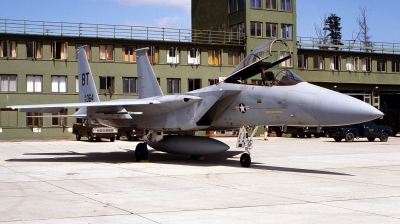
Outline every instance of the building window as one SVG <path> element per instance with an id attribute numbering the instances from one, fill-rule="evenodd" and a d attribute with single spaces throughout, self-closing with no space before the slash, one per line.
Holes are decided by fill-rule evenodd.
<path id="1" fill-rule="evenodd" d="M 292 10 L 291 7 L 292 9 L 291 4 L 291 0 L 280 0 L 280 9 L 283 10 L 289 11 Z"/>
<path id="2" fill-rule="evenodd" d="M 281 24 L 281 38 L 288 39 L 292 39 L 293 35 L 292 37 L 292 25 L 288 24 Z"/>
<path id="3" fill-rule="evenodd" d="M 17 56 L 17 46 L 16 41 L 4 40 L 2 40 L 0 44 L 0 57 L 16 58 Z"/>
<path id="4" fill-rule="evenodd" d="M 112 45 L 99 45 L 99 58 L 100 60 L 109 61 L 113 61 L 114 59 L 114 46 Z"/>
<path id="5" fill-rule="evenodd" d="M 228 51 L 228 65 L 238 65 L 240 61 L 240 52 L 236 51 Z"/>
<path id="6" fill-rule="evenodd" d="M 28 41 L 27 40 L 26 45 L 27 58 L 33 58 L 37 59 L 38 58 L 42 58 L 42 42 L 32 41 Z"/>
<path id="7" fill-rule="evenodd" d="M 298 56 L 298 63 L 297 65 L 298 69 L 306 69 L 308 68 L 307 63 L 308 65 L 307 60 L 307 55 L 301 54 L 299 55 Z"/>
<path id="8" fill-rule="evenodd" d="M 370 72 L 371 70 L 371 58 L 369 57 L 364 57 L 366 58 L 362 58 L 362 71 L 367 72 L 365 71 Z"/>
<path id="9" fill-rule="evenodd" d="M 17 75 L 0 75 L 0 91 L 3 92 L 16 92 L 17 90 Z"/>
<path id="10" fill-rule="evenodd" d="M 42 76 L 40 75 L 27 75 L 27 92 L 42 92 Z"/>
<path id="11" fill-rule="evenodd" d="M 180 79 L 178 78 L 167 78 L 167 93 L 172 94 L 176 93 L 180 93 Z"/>
<path id="12" fill-rule="evenodd" d="M 180 52 L 180 48 L 176 47 L 170 47 L 168 48 L 167 49 L 167 63 L 172 64 L 179 64 L 179 60 L 180 56 L 179 58 Z"/>
<path id="13" fill-rule="evenodd" d="M 79 92 L 79 81 L 78 76 L 75 76 L 75 92 Z"/>
<path id="14" fill-rule="evenodd" d="M 194 91 L 192 90 L 200 89 L 201 87 L 201 79 L 188 79 L 188 91 Z"/>
<path id="15" fill-rule="evenodd" d="M 123 93 L 137 93 L 137 78 L 135 77 L 127 78 L 129 77 L 124 77 L 123 79 L 122 77 L 123 85 Z"/>
<path id="16" fill-rule="evenodd" d="M 230 40 L 236 40 L 237 38 L 237 25 L 234 25 L 229 27 L 230 33 Z"/>
<path id="17" fill-rule="evenodd" d="M 237 4 L 236 6 L 237 2 L 236 0 L 229 0 L 229 13 L 235 12 L 237 9 Z"/>
<path id="18" fill-rule="evenodd" d="M 67 92 L 67 76 L 51 76 L 52 82 L 52 92 Z"/>
<path id="19" fill-rule="evenodd" d="M 242 38 L 246 37 L 245 36 L 245 28 L 244 23 L 239 23 L 238 26 L 239 37 Z"/>
<path id="20" fill-rule="evenodd" d="M 276 9 L 276 1 L 278 0 L 266 0 L 266 9 Z"/>
<path id="21" fill-rule="evenodd" d="M 266 36 L 268 37 L 272 37 L 276 38 L 277 36 L 277 24 L 275 23 L 266 23 Z"/>
<path id="22" fill-rule="evenodd" d="M 200 49 L 198 48 L 189 48 L 188 51 L 188 64 L 199 65 L 200 63 Z"/>
<path id="23" fill-rule="evenodd" d="M 208 86 L 214 85 L 218 83 L 220 81 L 217 79 L 208 79 Z"/>
<path id="24" fill-rule="evenodd" d="M 340 71 L 341 69 L 340 70 L 341 66 L 341 56 L 339 56 L 333 55 L 335 56 L 331 56 L 330 59 L 330 68 L 331 70 L 335 70 Z"/>
<path id="25" fill-rule="evenodd" d="M 250 0 L 250 7 L 253 8 L 261 8 L 261 0 Z"/>
<path id="26" fill-rule="evenodd" d="M 377 63 L 377 71 L 380 72 L 384 72 L 388 71 L 386 69 L 387 60 L 383 58 L 378 58 Z"/>
<path id="27" fill-rule="evenodd" d="M 346 70 L 349 71 L 357 71 L 358 69 L 358 57 L 347 57 L 346 60 Z"/>
<path id="28" fill-rule="evenodd" d="M 262 37 L 262 22 L 250 22 L 251 29 L 250 31 L 250 35 L 254 37 Z"/>
<path id="29" fill-rule="evenodd" d="M 27 112 L 26 115 L 26 122 L 27 126 L 32 127 L 41 127 L 43 123 L 43 117 L 38 117 L 43 115 L 44 114 L 40 113 Z"/>
<path id="30" fill-rule="evenodd" d="M 147 55 L 150 62 L 153 63 L 158 63 L 159 61 L 159 47 L 155 46 L 150 46 L 148 52 L 147 50 Z"/>
<path id="31" fill-rule="evenodd" d="M 208 50 L 208 64 L 211 65 L 222 65 L 221 61 L 222 57 L 222 50 Z"/>
<path id="32" fill-rule="evenodd" d="M 400 60 L 392 60 L 392 72 L 397 73 L 399 73 L 400 71 Z"/>
<path id="33" fill-rule="evenodd" d="M 290 58 L 286 60 L 281 63 L 281 66 L 284 67 L 292 67 L 292 58 Z M 290 55 L 289 52 L 280 52 L 280 59 L 282 59 Z"/>
<path id="34" fill-rule="evenodd" d="M 113 93 L 114 85 L 114 77 L 110 76 L 100 76 L 100 93 Z"/>
<path id="35" fill-rule="evenodd" d="M 67 124 L 67 117 L 59 117 L 59 115 L 68 115 L 67 109 L 62 109 L 61 111 L 54 113 L 52 113 L 53 117 L 52 118 L 52 126 L 66 126 Z"/>
<path id="36" fill-rule="evenodd" d="M 66 42 L 58 42 L 54 41 L 56 42 L 52 42 L 51 47 L 51 58 L 54 59 L 67 59 L 68 54 L 67 53 L 67 49 L 68 43 Z"/>
<path id="37" fill-rule="evenodd" d="M 75 47 L 76 50 L 80 47 L 82 46 L 86 46 L 84 47 L 87 59 L 90 60 L 91 50 L 91 45 L 89 44 L 76 44 Z M 78 60 L 78 56 L 76 51 L 76 60 L 77 58 Z"/>
<path id="38" fill-rule="evenodd" d="M 122 61 L 129 62 L 136 62 L 136 46 L 122 46 Z"/>
<path id="39" fill-rule="evenodd" d="M 319 70 L 323 70 L 324 68 L 324 59 L 323 55 L 314 55 L 313 58 L 313 69 Z"/>

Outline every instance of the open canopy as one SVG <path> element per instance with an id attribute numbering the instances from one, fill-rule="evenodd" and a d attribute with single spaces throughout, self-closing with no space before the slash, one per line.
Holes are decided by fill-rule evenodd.
<path id="1" fill-rule="evenodd" d="M 261 67 L 265 67 L 267 69 L 271 68 L 291 58 L 291 54 L 290 49 L 285 41 L 278 39 L 265 42 L 258 46 L 240 62 L 227 78 L 223 82 L 230 83 L 240 83 L 241 80 L 245 80 L 254 76 L 260 73 Z M 281 54 L 280 58 L 278 58 L 278 52 Z"/>

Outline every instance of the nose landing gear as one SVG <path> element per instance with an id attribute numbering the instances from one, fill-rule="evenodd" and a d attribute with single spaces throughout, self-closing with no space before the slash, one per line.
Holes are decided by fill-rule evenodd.
<path id="1" fill-rule="evenodd" d="M 253 145 L 253 141 L 252 139 L 258 128 L 258 126 L 256 126 L 253 128 L 251 129 L 253 130 L 251 135 L 249 138 L 248 135 L 247 128 L 244 126 L 242 126 L 239 131 L 238 140 L 237 138 L 237 143 L 236 147 L 239 148 L 244 148 L 246 152 L 241 155 L 240 159 L 240 163 L 242 167 L 249 167 L 251 163 L 250 150 L 251 150 Z"/>

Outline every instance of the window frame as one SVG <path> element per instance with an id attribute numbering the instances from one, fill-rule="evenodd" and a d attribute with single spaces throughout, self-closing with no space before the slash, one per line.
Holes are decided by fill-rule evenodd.
<path id="1" fill-rule="evenodd" d="M 285 11 L 292 11 L 292 5 L 291 0 L 280 0 L 280 10 Z"/>
<path id="2" fill-rule="evenodd" d="M 51 59 L 54 60 L 67 60 L 68 58 L 68 42 L 54 41 L 51 44 Z"/>
<path id="3" fill-rule="evenodd" d="M 51 75 L 51 92 L 54 93 L 67 93 L 67 86 L 68 80 L 66 75 Z M 65 78 L 63 86 L 60 78 Z M 54 84 L 56 83 L 57 85 Z M 65 91 L 62 91 L 63 90 Z"/>
<path id="4" fill-rule="evenodd" d="M 179 64 L 180 62 L 180 48 L 178 47 L 167 47 L 166 51 L 167 55 L 167 64 Z"/>
<path id="5" fill-rule="evenodd" d="M 150 62 L 150 63 L 154 64 L 159 63 L 159 47 L 157 46 L 151 46 L 147 47 L 149 48 L 146 53 L 147 56 Z"/>
<path id="6" fill-rule="evenodd" d="M 192 91 L 202 88 L 201 85 L 202 87 L 201 83 L 201 79 L 197 78 L 188 78 L 188 91 Z"/>
<path id="7" fill-rule="evenodd" d="M 265 32 L 266 37 L 277 38 L 278 36 L 277 32 L 279 31 L 277 31 L 278 27 L 278 24 L 276 23 L 271 23 L 267 22 L 266 25 L 266 34 Z M 274 32 L 275 30 L 275 34 L 274 36 Z"/>
<path id="8" fill-rule="evenodd" d="M 99 76 L 100 85 L 98 86 L 100 87 L 99 90 L 101 94 L 108 94 L 106 93 L 112 94 L 115 88 L 115 77 L 113 76 Z M 106 88 L 101 88 L 104 87 L 104 84 Z M 104 81 L 105 79 L 105 83 Z"/>
<path id="9" fill-rule="evenodd" d="M 400 73 L 400 59 L 392 59 L 392 73 Z"/>
<path id="10" fill-rule="evenodd" d="M 240 63 L 241 59 L 241 52 L 238 51 L 228 50 L 228 65 L 238 65 Z"/>
<path id="11" fill-rule="evenodd" d="M 263 34 L 262 29 L 263 23 L 261 22 L 255 21 L 251 21 L 250 24 L 250 36 L 253 37 L 258 37 L 258 38 L 262 37 L 262 32 Z"/>
<path id="12" fill-rule="evenodd" d="M 221 66 L 223 64 L 222 61 L 223 50 L 221 49 L 209 49 L 208 52 L 208 65 L 219 66 Z"/>
<path id="13" fill-rule="evenodd" d="M 137 78 L 138 77 L 122 77 L 122 86 L 123 94 L 136 94 L 138 93 Z M 132 81 L 133 83 L 133 89 L 135 90 L 132 90 Z M 127 87 L 128 87 L 128 89 L 124 88 Z M 127 84 L 126 86 L 126 82 L 127 80 Z"/>
<path id="14" fill-rule="evenodd" d="M 284 39 L 289 39 L 287 40 L 293 39 L 293 25 L 291 24 L 281 24 L 281 38 Z"/>
<path id="15" fill-rule="evenodd" d="M 181 91 L 181 79 L 179 78 L 167 78 L 167 94 L 179 94 Z M 177 81 L 178 83 L 177 82 L 178 87 L 174 86 L 177 84 L 172 81 Z"/>
<path id="16" fill-rule="evenodd" d="M 43 76 L 41 75 L 26 75 L 26 92 L 31 93 L 39 93 L 43 92 Z M 32 84 L 27 83 L 30 81 L 30 80 L 27 78 L 29 77 L 33 77 Z M 32 91 L 29 91 L 30 84 L 31 85 L 32 85 L 31 87 Z M 37 84 L 38 81 L 40 81 L 40 85 Z M 40 86 L 40 90 L 36 90 L 39 88 Z M 40 78 L 40 80 L 37 79 Z"/>
<path id="17" fill-rule="evenodd" d="M 277 3 L 276 5 L 277 1 L 276 3 L 277 0 L 265 0 L 265 8 L 271 10 L 276 10 L 277 8 Z M 270 5 L 273 7 L 268 7 Z M 273 4 L 274 2 L 275 4 L 275 5 Z"/>
<path id="18" fill-rule="evenodd" d="M 308 69 L 308 55 L 306 54 L 301 54 L 297 56 L 298 60 L 297 61 L 297 65 L 298 69 L 303 69 L 301 70 Z M 301 63 L 301 66 L 298 65 Z"/>
<path id="19" fill-rule="evenodd" d="M 387 59 L 385 58 L 378 58 L 377 61 L 377 72 L 379 72 L 386 73 L 387 71 Z"/>
<path id="20" fill-rule="evenodd" d="M 17 58 L 18 47 L 17 42 L 16 40 L 0 40 L 0 58 Z M 4 52 L 5 51 L 7 52 Z"/>
<path id="21" fill-rule="evenodd" d="M 17 81 L 18 76 L 15 74 L 0 74 L 0 92 L 17 92 L 18 84 L 18 79 Z M 14 82 L 13 88 L 11 88 L 11 82 Z M 12 80 L 9 78 L 14 77 L 15 77 L 15 80 Z M 5 85 L 7 85 L 7 89 L 5 89 Z M 11 90 L 9 89 L 14 89 L 15 87 L 15 90 Z M 4 83 L 6 82 L 7 84 Z M 6 80 L 5 78 L 6 76 Z"/>
<path id="22" fill-rule="evenodd" d="M 316 70 L 324 70 L 325 68 L 324 59 L 324 55 L 313 55 L 313 69 Z M 315 63 L 316 62 L 318 63 Z"/>
<path id="23" fill-rule="evenodd" d="M 187 53 L 188 51 L 188 64 L 191 65 L 200 65 L 201 63 L 201 49 L 199 48 L 188 48 Z"/>
<path id="24" fill-rule="evenodd" d="M 42 114 L 44 113 L 27 112 L 26 113 L 26 126 L 29 127 L 42 127 L 43 125 L 43 117 L 39 117 L 44 115 Z M 36 116 L 38 117 L 33 117 Z"/>
<path id="25" fill-rule="evenodd" d="M 330 57 L 330 70 L 335 71 L 341 71 L 341 56 L 339 55 L 333 55 L 331 56 Z"/>
<path id="26" fill-rule="evenodd" d="M 122 45 L 122 61 L 125 62 L 136 62 L 136 52 L 137 46 L 135 45 Z"/>
<path id="27" fill-rule="evenodd" d="M 362 71 L 365 72 L 371 72 L 372 70 L 372 61 L 371 57 L 363 57 L 362 60 Z"/>
<path id="28" fill-rule="evenodd" d="M 99 47 L 99 60 L 102 61 L 114 61 L 115 59 L 115 49 L 113 44 L 100 44 Z M 112 51 L 111 53 L 108 51 Z"/>
<path id="29" fill-rule="evenodd" d="M 43 43 L 40 41 L 26 41 L 26 58 L 31 59 L 29 58 L 36 59 L 42 59 L 43 57 Z M 33 55 L 27 55 L 31 52 L 28 49 L 30 48 L 29 43 L 31 43 L 32 47 L 31 54 Z"/>
<path id="30" fill-rule="evenodd" d="M 261 9 L 262 7 L 262 1 L 260 0 L 250 0 L 250 8 L 255 9 Z"/>
<path id="31" fill-rule="evenodd" d="M 59 111 L 60 112 L 52 113 L 52 126 L 67 126 L 68 122 L 67 117 L 58 117 L 58 115 L 68 115 L 68 109 L 66 108 L 64 108 Z"/>

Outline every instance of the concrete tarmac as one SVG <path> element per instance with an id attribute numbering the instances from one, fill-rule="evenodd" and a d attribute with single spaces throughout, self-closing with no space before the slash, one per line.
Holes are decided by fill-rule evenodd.
<path id="1" fill-rule="evenodd" d="M 266 142 L 261 138 L 254 138 L 254 146 L 251 151 L 252 165 L 248 168 L 242 168 L 238 161 L 243 150 L 235 148 L 237 138 L 218 138 L 232 147 L 228 151 L 199 160 L 192 160 L 188 156 L 168 154 L 149 150 L 149 162 L 132 162 L 135 147 L 138 142 L 116 141 L 88 142 L 84 140 L 0 142 L 0 223 L 177 223 L 339 223 L 400 223 L 400 137 L 389 137 L 388 142 L 369 142 L 363 138 L 351 143 L 343 142 L 334 142 L 332 138 L 306 139 L 283 137 L 269 137 Z"/>

